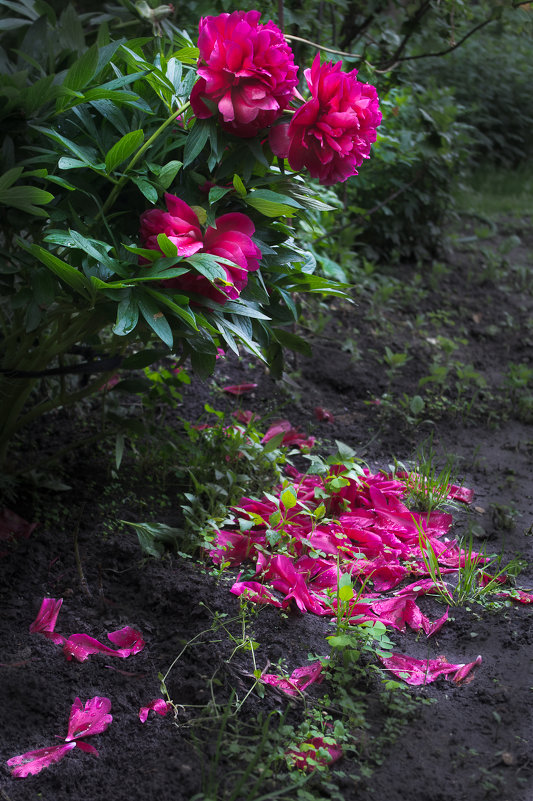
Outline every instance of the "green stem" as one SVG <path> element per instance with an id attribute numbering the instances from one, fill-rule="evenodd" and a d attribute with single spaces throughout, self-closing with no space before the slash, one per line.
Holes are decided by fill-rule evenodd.
<path id="1" fill-rule="evenodd" d="M 113 205 L 125 184 L 129 179 L 128 173 L 164 130 L 182 114 L 190 105 L 190 101 L 187 102 L 181 106 L 163 123 L 159 127 L 140 148 L 134 155 L 126 167 L 123 175 L 111 192 L 100 213 L 98 217 L 103 216 Z"/>

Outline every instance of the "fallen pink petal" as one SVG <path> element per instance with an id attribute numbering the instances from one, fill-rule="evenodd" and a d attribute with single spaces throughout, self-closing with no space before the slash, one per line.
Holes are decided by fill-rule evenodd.
<path id="1" fill-rule="evenodd" d="M 107 634 L 110 641 L 120 646 L 118 651 L 103 644 L 91 636 L 80 633 L 71 635 L 65 642 L 63 646 L 63 651 L 68 661 L 73 658 L 80 662 L 86 661 L 90 655 L 100 653 L 121 658 L 126 658 L 141 651 L 144 647 L 145 643 L 140 632 L 126 625 L 123 629 Z"/>
<path id="2" fill-rule="evenodd" d="M 223 392 L 237 396 L 250 393 L 259 386 L 255 383 L 243 383 L 238 385 L 229 385 L 221 388 Z"/>
<path id="3" fill-rule="evenodd" d="M 29 629 L 30 633 L 39 633 L 51 640 L 56 644 L 62 644 L 66 641 L 62 635 L 58 634 L 54 631 L 58 615 L 62 605 L 63 599 L 44 598 L 37 616 L 35 620 L 30 625 Z"/>
<path id="4" fill-rule="evenodd" d="M 333 423 L 335 418 L 332 413 L 328 410 L 322 407 L 316 407 L 314 411 L 315 416 L 318 421 L 321 421 Z"/>
<path id="5" fill-rule="evenodd" d="M 290 677 L 285 678 L 272 674 L 262 673 L 260 681 L 266 684 L 273 686 L 291 696 L 297 696 L 313 683 L 319 684 L 323 681 L 322 668 L 322 662 L 316 662 L 311 665 L 297 668 L 293 671 Z"/>
<path id="6" fill-rule="evenodd" d="M 139 719 L 142 723 L 146 723 L 150 710 L 161 716 L 165 716 L 172 708 L 173 705 L 161 698 L 153 700 L 146 706 L 140 708 L 139 713 Z"/>
<path id="7" fill-rule="evenodd" d="M 18 778 L 23 778 L 29 775 L 35 775 L 41 772 L 45 768 L 60 761 L 70 751 L 76 747 L 76 742 L 71 742 L 30 751 L 18 756 L 13 757 L 5 762 L 12 769 L 12 776 Z"/>
<path id="8" fill-rule="evenodd" d="M 102 733 L 109 726 L 113 719 L 109 713 L 111 708 L 111 703 L 108 698 L 96 696 L 88 700 L 83 707 L 80 698 L 76 698 L 71 708 L 68 725 L 68 730 L 65 741 L 70 742 L 79 738 Z"/>
<path id="9" fill-rule="evenodd" d="M 98 756 L 98 749 L 78 738 L 99 734 L 105 731 L 113 719 L 109 713 L 112 705 L 108 698 L 96 696 L 90 699 L 83 705 L 80 699 L 76 698 L 71 708 L 68 724 L 67 736 L 62 744 L 27 752 L 22 755 L 9 759 L 6 764 L 13 768 L 12 775 L 19 778 L 37 774 L 46 767 L 59 761 L 70 751 L 77 747 L 81 750 L 92 755 Z"/>
<path id="10" fill-rule="evenodd" d="M 391 653 L 389 657 L 379 657 L 386 670 L 391 672 L 399 678 L 412 685 L 423 685 L 431 683 L 441 676 L 448 677 L 456 683 L 463 681 L 473 668 L 482 663 L 482 657 L 478 656 L 475 661 L 467 664 L 454 664 L 446 662 L 446 658 L 442 656 L 435 659 L 419 659 L 395 653 Z"/>

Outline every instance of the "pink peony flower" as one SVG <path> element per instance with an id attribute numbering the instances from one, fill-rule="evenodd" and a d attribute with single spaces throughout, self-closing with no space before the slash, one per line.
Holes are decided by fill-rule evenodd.
<path id="1" fill-rule="evenodd" d="M 200 119 L 208 118 L 218 111 L 225 129 L 241 137 L 253 137 L 260 130 L 272 124 L 289 104 L 297 84 L 297 69 L 292 52 L 279 28 L 273 22 L 259 23 L 260 11 L 252 10 L 247 12 L 238 11 L 200 19 L 198 45 L 200 52 L 198 67 L 199 78 L 192 91 L 190 101 L 195 114 Z"/>
<path id="2" fill-rule="evenodd" d="M 222 257 L 231 261 L 233 265 L 221 265 L 225 271 L 227 283 L 218 288 L 214 286 L 202 275 L 191 272 L 164 282 L 165 286 L 199 294 L 223 305 L 228 299 L 237 299 L 247 283 L 248 272 L 258 270 L 261 252 L 251 238 L 255 231 L 254 223 L 245 215 L 239 212 L 225 214 L 215 220 L 215 227 L 209 226 L 203 235 L 196 213 L 188 204 L 176 196 L 166 193 L 165 198 L 168 211 L 153 209 L 141 214 L 140 235 L 144 247 L 154 250 L 159 250 L 157 236 L 163 232 L 177 248 L 179 256 L 188 257 L 200 252 Z"/>
<path id="3" fill-rule="evenodd" d="M 320 57 L 317 53 L 311 69 L 306 70 L 305 74 L 312 98 L 298 109 L 290 123 L 287 131 L 288 143 L 287 155 L 291 169 L 298 170 L 307 169 L 313 178 L 317 178 L 322 185 L 331 185 L 357 174 L 357 168 L 369 156 L 371 145 L 376 139 L 376 129 L 382 119 L 375 87 L 356 80 L 356 70 L 346 73 L 341 71 L 342 62 L 320 64 Z M 284 130 L 276 132 L 274 145 L 279 151 L 278 155 L 284 155 L 282 142 Z"/>

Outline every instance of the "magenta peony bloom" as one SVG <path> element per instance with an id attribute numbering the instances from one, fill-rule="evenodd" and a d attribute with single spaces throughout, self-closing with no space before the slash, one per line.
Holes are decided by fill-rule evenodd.
<path id="1" fill-rule="evenodd" d="M 229 299 L 237 299 L 247 283 L 248 273 L 258 269 L 261 252 L 251 239 L 255 229 L 253 222 L 245 215 L 238 212 L 225 214 L 215 220 L 215 227 L 209 226 L 203 235 L 196 212 L 182 200 L 168 193 L 165 196 L 168 212 L 157 209 L 150 210 L 141 214 L 140 236 L 144 247 L 158 251 L 157 235 L 163 233 L 175 244 L 180 256 L 187 257 L 200 252 L 222 257 L 231 261 L 233 265 L 222 264 L 228 283 L 219 288 L 214 286 L 202 275 L 191 272 L 164 282 L 165 286 L 202 295 L 220 304 L 224 304 Z"/>
<path id="2" fill-rule="evenodd" d="M 190 101 L 195 114 L 200 119 L 211 117 L 216 107 L 222 118 L 222 126 L 239 137 L 252 137 L 261 129 L 271 125 L 289 104 L 297 83 L 297 69 L 292 52 L 279 28 L 273 22 L 259 23 L 260 12 L 253 10 L 248 12 L 238 11 L 200 19 L 198 45 L 200 52 L 198 67 L 199 78 L 192 91 Z"/>
<path id="3" fill-rule="evenodd" d="M 341 71 L 342 62 L 320 64 L 320 58 L 317 54 L 311 69 L 306 70 L 305 74 L 312 98 L 297 110 L 288 127 L 288 150 L 287 155 L 291 169 L 298 170 L 307 169 L 313 178 L 317 178 L 322 185 L 330 185 L 344 181 L 349 177 L 357 174 L 357 168 L 369 156 L 371 145 L 376 139 L 376 129 L 382 119 L 375 87 L 356 80 L 356 70 L 346 73 Z M 284 129 L 276 132 L 274 151 L 282 149 Z"/>

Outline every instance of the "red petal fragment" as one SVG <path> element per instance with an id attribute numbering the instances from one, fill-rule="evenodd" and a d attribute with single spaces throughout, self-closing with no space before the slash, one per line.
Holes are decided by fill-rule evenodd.
<path id="1" fill-rule="evenodd" d="M 82 740 L 77 740 L 76 745 L 79 749 L 85 752 L 98 757 L 99 753 L 97 749 L 93 746 L 91 744 L 87 743 Z"/>
<path id="2" fill-rule="evenodd" d="M 76 743 L 72 742 L 39 749 L 27 752 L 21 755 L 10 759 L 5 763 L 10 767 L 14 767 L 12 774 L 14 777 L 21 778 L 31 775 L 35 775 L 48 766 L 59 761 L 71 750 L 76 747 Z"/>
<path id="3" fill-rule="evenodd" d="M 448 499 L 457 500 L 468 504 L 472 502 L 474 495 L 474 490 L 462 486 L 452 485 L 448 485 Z"/>
<path id="4" fill-rule="evenodd" d="M 288 679 L 283 678 L 273 674 L 262 674 L 260 681 L 284 691 L 288 695 L 295 696 L 304 690 L 312 683 L 321 683 L 323 680 L 321 662 L 316 662 L 309 666 L 296 668 Z"/>
<path id="5" fill-rule="evenodd" d="M 533 591 L 528 591 L 516 589 L 505 591 L 497 594 L 497 597 L 505 597 L 512 601 L 516 601 L 524 604 L 528 604 L 533 603 Z"/>
<path id="6" fill-rule="evenodd" d="M 125 658 L 131 655 L 135 655 L 144 649 L 146 643 L 143 639 L 141 632 L 129 626 L 126 626 L 121 629 L 108 634 L 108 639 L 121 649 L 115 655 Z"/>
<path id="7" fill-rule="evenodd" d="M 300 745 L 301 750 L 291 749 L 286 753 L 293 764 L 295 768 L 309 772 L 315 769 L 317 765 L 325 766 L 330 765 L 339 760 L 342 756 L 342 750 L 329 736 L 327 739 L 320 737 L 313 737 Z M 320 754 L 319 749 L 328 752 Z"/>
<path id="8" fill-rule="evenodd" d="M 121 658 L 125 658 L 141 651 L 144 647 L 145 643 L 140 632 L 126 625 L 123 629 L 107 634 L 112 643 L 121 646 L 117 651 L 101 643 L 94 638 L 88 635 L 79 633 L 71 635 L 65 643 L 63 647 L 64 654 L 69 661 L 74 657 L 77 661 L 81 662 L 85 661 L 91 655 L 97 653 L 102 653 Z"/>
<path id="9" fill-rule="evenodd" d="M 44 598 L 37 616 L 35 620 L 30 624 L 29 631 L 32 633 L 40 633 L 57 644 L 62 644 L 66 641 L 63 636 L 54 632 L 55 627 L 60 609 L 64 599 Z"/>
<path id="10" fill-rule="evenodd" d="M 329 422 L 333 423 L 335 418 L 332 413 L 328 410 L 322 407 L 315 407 L 314 412 L 315 416 L 318 421 L 322 421 Z"/>
<path id="11" fill-rule="evenodd" d="M 282 604 L 271 592 L 268 588 L 258 582 L 252 581 L 245 582 L 235 582 L 230 590 L 231 593 L 238 596 L 243 595 L 246 599 L 256 603 L 265 603 L 282 609 Z"/>
<path id="12" fill-rule="evenodd" d="M 79 698 L 76 698 L 71 708 L 68 726 L 68 732 L 65 741 L 69 742 L 81 737 L 85 737 L 91 735 L 99 734 L 106 730 L 113 718 L 109 713 L 112 704 L 108 698 L 96 696 L 86 702 L 84 708 Z"/>
<path id="13" fill-rule="evenodd" d="M 141 723 L 145 723 L 148 717 L 149 711 L 155 711 L 158 715 L 165 716 L 172 708 L 173 705 L 161 698 L 151 700 L 149 706 L 141 707 L 139 711 L 139 719 Z"/>
<path id="14" fill-rule="evenodd" d="M 432 682 L 443 675 L 458 683 L 464 680 L 471 670 L 483 660 L 479 655 L 474 662 L 466 664 L 455 664 L 447 663 L 445 657 L 441 656 L 433 660 L 422 660 L 395 653 L 393 653 L 388 657 L 379 657 L 385 668 L 409 684 L 414 685 L 424 685 Z"/>
<path id="15" fill-rule="evenodd" d="M 37 527 L 38 523 L 30 523 L 13 511 L 3 507 L 0 511 L 0 540 L 8 541 L 14 539 L 28 538 L 35 528 Z"/>
<path id="16" fill-rule="evenodd" d="M 239 396 L 250 392 L 257 388 L 259 384 L 253 383 L 242 383 L 244 384 L 224 386 L 221 390 L 231 395 Z"/>

